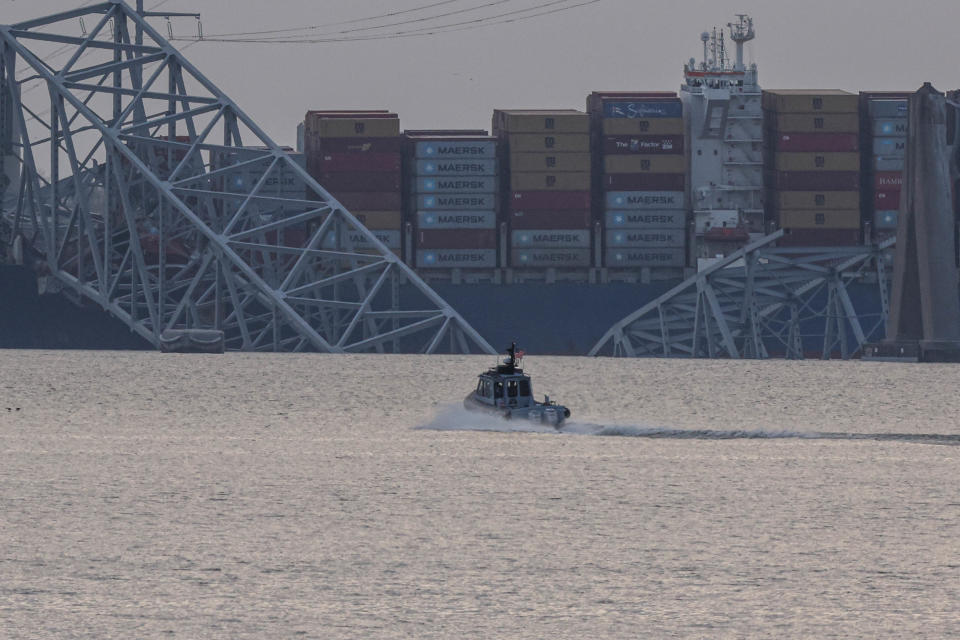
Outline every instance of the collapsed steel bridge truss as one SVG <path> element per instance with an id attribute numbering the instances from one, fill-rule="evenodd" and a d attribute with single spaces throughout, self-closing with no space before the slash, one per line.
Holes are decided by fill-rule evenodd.
<path id="1" fill-rule="evenodd" d="M 231 101 L 133 9 L 120 0 L 112 1 L 0 28 L 0 140 L 3 161 L 1 234 L 8 243 L 24 246 L 38 267 L 78 298 L 99 304 L 157 347 L 165 330 L 221 329 L 229 350 L 350 352 L 494 352 L 490 345 Z M 82 17 L 94 28 L 82 36 L 77 34 Z"/>
<path id="2" fill-rule="evenodd" d="M 889 288 L 885 258 L 895 239 L 885 240 L 881 245 L 835 248 L 779 248 L 774 245 L 784 232 L 780 230 L 724 258 L 615 324 L 592 349 L 589 355 L 730 358 L 768 358 L 777 353 L 791 359 L 803 359 L 813 345 L 824 360 L 838 354 L 845 359 L 855 356 L 873 334 L 885 325 L 889 309 Z M 853 282 L 871 283 L 879 289 L 880 310 L 857 309 L 847 287 Z"/>

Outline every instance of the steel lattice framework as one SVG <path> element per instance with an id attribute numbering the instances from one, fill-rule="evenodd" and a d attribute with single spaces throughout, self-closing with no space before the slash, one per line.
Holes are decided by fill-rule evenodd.
<path id="1" fill-rule="evenodd" d="M 884 252 L 896 242 L 892 238 L 878 245 L 843 248 L 776 248 L 775 243 L 784 233 L 780 230 L 715 263 L 614 325 L 592 349 L 589 355 L 731 358 L 769 358 L 772 353 L 782 352 L 788 358 L 800 360 L 814 343 L 823 359 L 838 351 L 844 359 L 854 356 L 871 336 L 886 323 L 889 309 L 889 287 Z M 847 288 L 853 282 L 873 282 L 879 290 L 880 311 L 857 310 Z"/>
<path id="2" fill-rule="evenodd" d="M 96 302 L 157 347 L 162 333 L 170 329 L 222 329 L 229 350 L 352 352 L 495 352 L 477 332 L 280 148 L 240 109 L 153 28 L 143 16 L 120 0 L 112 1 L 0 28 L 0 113 L 3 166 L 4 236 L 26 245 L 45 272 L 81 298 Z M 86 36 L 76 36 L 78 17 L 96 23 Z M 63 61 L 54 66 L 53 45 Z"/>

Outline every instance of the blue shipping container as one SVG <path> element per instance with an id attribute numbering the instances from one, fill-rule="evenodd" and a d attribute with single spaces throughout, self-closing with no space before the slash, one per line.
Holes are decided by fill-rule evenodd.
<path id="1" fill-rule="evenodd" d="M 489 210 L 497 208 L 497 197 L 493 194 L 429 194 L 417 196 L 417 209 L 424 210 L 432 209 L 447 210 Z"/>
<path id="2" fill-rule="evenodd" d="M 493 268 L 497 266 L 497 251 L 493 249 L 453 249 L 449 250 L 418 250 L 416 263 L 418 268 Z"/>
<path id="3" fill-rule="evenodd" d="M 677 229 L 619 229 L 617 230 L 607 230 L 606 235 L 606 247 L 611 248 L 615 247 L 634 248 L 681 248 L 685 246 L 685 231 Z"/>
<path id="4" fill-rule="evenodd" d="M 641 209 L 648 210 L 683 209 L 685 205 L 684 191 L 611 191 L 606 193 L 606 206 L 608 210 L 636 210 Z"/>
<path id="5" fill-rule="evenodd" d="M 475 177 L 437 176 L 439 177 L 416 178 L 412 185 L 414 193 L 488 193 L 493 194 L 497 192 L 497 179 L 493 177 Z"/>
<path id="6" fill-rule="evenodd" d="M 874 170 L 881 172 L 885 172 L 904 171 L 905 161 L 904 156 L 895 157 L 885 156 L 876 156 L 874 159 Z"/>
<path id="7" fill-rule="evenodd" d="M 683 118 L 683 103 L 677 100 L 660 102 L 648 101 L 617 101 L 604 103 L 604 118 Z"/>
<path id="8" fill-rule="evenodd" d="M 417 217 L 418 227 L 424 229 L 495 229 L 497 218 L 495 211 L 417 211 Z"/>
<path id="9" fill-rule="evenodd" d="M 474 160 L 462 159 L 434 159 L 429 160 L 417 160 L 416 165 L 416 172 L 418 176 L 496 176 L 496 161 L 491 159 L 478 159 Z"/>
<path id="10" fill-rule="evenodd" d="M 417 158 L 448 158 L 471 159 L 496 158 L 496 141 L 425 141 L 416 143 L 415 152 Z"/>
<path id="11" fill-rule="evenodd" d="M 899 212 L 896 210 L 877 210 L 875 212 L 874 225 L 876 229 L 888 230 L 897 229 L 898 223 L 898 216 Z"/>
<path id="12" fill-rule="evenodd" d="M 364 233 L 359 231 L 343 230 L 339 234 L 340 243 L 336 242 L 338 238 L 336 230 L 329 232 L 322 243 L 322 248 L 331 250 L 358 249 L 375 249 L 374 243 L 370 241 Z M 369 232 L 389 249 L 401 249 L 401 230 L 370 230 Z"/>
<path id="13" fill-rule="evenodd" d="M 870 101 L 868 109 L 869 115 L 873 118 L 889 118 L 908 117 L 909 104 L 907 99 L 875 99 Z"/>
<path id="14" fill-rule="evenodd" d="M 908 132 L 908 119 L 903 118 L 901 119 L 887 119 L 874 121 L 872 128 L 874 136 L 901 136 L 905 138 Z"/>
<path id="15" fill-rule="evenodd" d="M 907 142 L 905 137 L 875 137 L 873 144 L 873 152 L 875 156 L 901 157 L 905 155 Z"/>
<path id="16" fill-rule="evenodd" d="M 681 208 L 672 210 L 652 210 L 648 211 L 642 210 L 611 210 L 606 212 L 605 219 L 607 228 L 628 229 L 634 228 L 653 229 L 684 229 L 686 225 L 686 214 Z"/>
<path id="17" fill-rule="evenodd" d="M 680 248 L 610 248 L 605 254 L 605 266 L 612 268 L 619 267 L 623 268 L 652 267 L 684 267 L 686 262 L 684 249 Z"/>
<path id="18" fill-rule="evenodd" d="M 590 231 L 583 229 L 562 230 L 558 229 L 550 229 L 548 230 L 516 230 L 511 233 L 512 247 L 519 248 L 590 248 Z"/>

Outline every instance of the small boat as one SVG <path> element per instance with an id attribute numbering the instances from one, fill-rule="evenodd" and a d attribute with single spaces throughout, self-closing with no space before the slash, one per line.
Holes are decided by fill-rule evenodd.
<path id="1" fill-rule="evenodd" d="M 512 343 L 502 363 L 478 376 L 477 388 L 465 397 L 464 404 L 465 409 L 501 416 L 505 419 L 526 419 L 536 423 L 549 424 L 558 429 L 571 414 L 569 409 L 552 401 L 547 395 L 542 403 L 534 400 L 531 379 L 521 368 L 523 352 L 516 349 L 516 344 Z"/>

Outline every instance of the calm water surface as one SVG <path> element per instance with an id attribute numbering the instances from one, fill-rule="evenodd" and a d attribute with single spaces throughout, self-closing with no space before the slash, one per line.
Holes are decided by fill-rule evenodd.
<path id="1" fill-rule="evenodd" d="M 732 362 L 527 358 L 536 388 L 572 407 L 574 423 L 562 434 L 476 418 L 455 408 L 491 357 L 269 355 L 177 356 L 143 353 L 0 351 L 0 638 L 521 638 L 960 637 L 960 367 L 945 365 L 796 362 Z"/>

